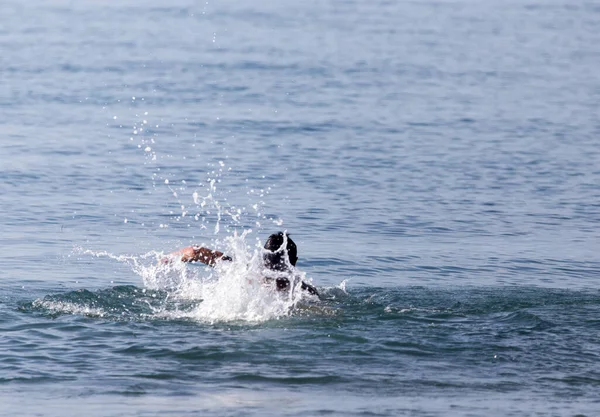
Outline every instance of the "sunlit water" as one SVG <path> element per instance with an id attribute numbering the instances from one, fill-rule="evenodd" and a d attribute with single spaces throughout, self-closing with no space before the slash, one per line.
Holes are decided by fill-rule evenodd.
<path id="1" fill-rule="evenodd" d="M 598 415 L 600 382 L 600 270 L 598 228 L 600 224 L 600 71 L 600 9 L 594 2 L 557 0 L 539 1 L 259 1 L 8 1 L 0 4 L 0 245 L 0 415 L 174 416 L 205 415 L 311 416 L 315 415 L 436 416 Z M 262 281 L 261 248 L 269 234 L 286 229 L 300 248 L 296 274 L 319 289 L 318 299 L 298 289 L 279 294 Z M 220 250 L 234 258 L 215 267 L 160 262 L 168 253 L 193 243 Z"/>

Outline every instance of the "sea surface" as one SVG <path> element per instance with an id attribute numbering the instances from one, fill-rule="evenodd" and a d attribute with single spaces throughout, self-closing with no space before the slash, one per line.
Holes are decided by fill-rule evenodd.
<path id="1" fill-rule="evenodd" d="M 600 405 L 600 5 L 588 0 L 319 0 L 293 1 L 259 0 L 121 0 L 3 0 L 0 13 L 0 416 L 598 416 Z M 281 295 L 263 284 L 257 266 L 266 237 L 285 229 L 300 248 L 297 273 L 320 290 L 317 298 L 297 289 Z M 166 254 L 192 244 L 219 249 L 235 260 L 215 267 L 160 262 Z"/>

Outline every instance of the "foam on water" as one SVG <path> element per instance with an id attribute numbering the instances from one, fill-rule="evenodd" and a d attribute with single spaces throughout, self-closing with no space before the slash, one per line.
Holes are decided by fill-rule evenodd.
<path id="1" fill-rule="evenodd" d="M 153 306 L 153 315 L 157 318 L 186 318 L 209 323 L 234 321 L 253 322 L 261 322 L 291 315 L 299 305 L 309 303 L 316 298 L 301 290 L 301 282 L 312 282 L 302 271 L 294 269 L 294 284 L 290 290 L 285 292 L 276 291 L 274 284 L 265 284 L 263 267 L 261 262 L 263 249 L 257 244 L 249 245 L 246 237 L 252 232 L 246 231 L 240 235 L 236 234 L 226 238 L 223 243 L 226 253 L 234 259 L 230 262 L 219 262 L 214 268 L 199 264 L 187 264 L 177 260 L 163 261 L 169 257 L 161 252 L 152 251 L 141 255 L 116 255 L 103 251 L 76 249 L 76 252 L 97 257 L 105 257 L 128 264 L 136 274 L 142 278 L 144 289 L 166 291 L 165 301 L 194 303 L 194 308 L 184 310 Z M 59 310 L 62 306 L 58 304 L 51 307 Z M 76 312 L 69 307 L 64 312 Z"/>
<path id="2" fill-rule="evenodd" d="M 88 305 L 65 301 L 60 301 L 45 299 L 36 299 L 32 304 L 33 309 L 44 309 L 49 315 L 68 314 L 81 315 L 91 317 L 105 317 L 106 311 L 101 308 L 95 308 Z"/>

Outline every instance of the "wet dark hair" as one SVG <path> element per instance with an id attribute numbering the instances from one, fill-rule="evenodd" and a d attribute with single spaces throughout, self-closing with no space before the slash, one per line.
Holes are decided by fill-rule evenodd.
<path id="1" fill-rule="evenodd" d="M 286 262 L 286 256 L 292 266 L 295 266 L 298 258 L 297 255 L 297 246 L 289 236 L 287 233 L 279 232 L 269 236 L 264 246 L 267 251 L 264 253 L 263 258 L 265 266 L 270 269 L 275 270 L 284 270 L 288 269 L 288 262 Z M 283 247 L 285 241 L 287 241 L 286 248 Z"/>

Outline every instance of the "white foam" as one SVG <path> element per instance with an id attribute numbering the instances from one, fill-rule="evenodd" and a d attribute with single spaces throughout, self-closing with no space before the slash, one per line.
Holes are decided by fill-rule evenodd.
<path id="1" fill-rule="evenodd" d="M 247 231 L 239 235 L 235 234 L 225 239 L 223 244 L 225 253 L 233 258 L 231 262 L 221 261 L 213 268 L 201 264 L 189 265 L 177 260 L 161 262 L 165 255 L 160 252 L 150 252 L 139 256 L 119 255 L 80 249 L 80 253 L 87 254 L 98 257 L 104 256 L 130 265 L 133 271 L 142 278 L 144 287 L 155 290 L 166 290 L 171 298 L 188 301 L 198 301 L 198 305 L 190 311 L 177 311 L 155 310 L 155 317 L 178 318 L 188 318 L 208 323 L 237 321 L 250 322 L 262 322 L 289 316 L 303 299 L 310 296 L 300 289 L 301 281 L 310 282 L 302 271 L 294 270 L 295 274 L 298 278 L 290 291 L 284 292 L 276 291 L 273 284 L 265 284 L 262 267 L 262 248 L 257 244 L 248 246 L 246 239 L 251 232 Z"/>
<path id="2" fill-rule="evenodd" d="M 51 313 L 72 314 L 96 317 L 103 317 L 107 314 L 103 309 L 90 307 L 85 305 L 80 305 L 69 302 L 45 300 L 43 299 L 36 299 L 32 304 L 34 308 L 41 308 Z"/>

